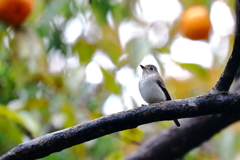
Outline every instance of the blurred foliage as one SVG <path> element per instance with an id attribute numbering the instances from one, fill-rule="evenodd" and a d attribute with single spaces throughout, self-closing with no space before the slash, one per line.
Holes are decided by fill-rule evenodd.
<path id="1" fill-rule="evenodd" d="M 169 54 L 169 47 L 176 31 L 176 23 L 170 29 L 170 38 L 168 43 L 160 48 L 152 47 L 147 38 L 139 36 L 129 40 L 125 46 L 120 42 L 119 27 L 124 20 L 134 20 L 142 26 L 147 26 L 134 16 L 132 9 L 138 1 L 92 0 L 91 4 L 86 0 L 36 0 L 32 14 L 21 27 L 13 28 L 0 23 L 0 130 L 0 156 L 18 144 L 28 140 L 90 120 L 103 116 L 102 108 L 107 98 L 112 94 L 123 96 L 124 86 L 117 81 L 117 72 L 124 67 L 137 71 L 137 67 L 146 55 L 152 54 L 162 69 L 164 68 L 159 57 L 162 53 Z M 51 155 L 42 159 L 48 160 L 75 159 L 93 160 L 101 159 L 112 160 L 119 159 L 130 153 L 152 136 L 161 132 L 168 127 L 171 122 L 155 123 L 151 129 L 144 127 L 120 132 L 81 144 Z M 177 99 L 195 96 L 208 91 L 213 87 L 222 71 L 224 64 L 214 64 L 210 70 L 195 64 L 183 63 L 175 63 L 195 76 L 182 80 L 170 77 L 165 81 L 173 98 Z M 199 159 L 231 159 L 239 153 L 239 136 L 237 127 L 232 127 L 230 131 L 216 136 L 209 144 L 211 150 L 201 147 L 190 152 L 185 158 L 186 160 Z M 75 19 L 80 19 L 83 30 L 74 42 L 66 41 L 65 33 L 68 21 Z M 86 82 L 86 69 L 92 61 L 99 66 L 103 79 L 99 84 Z M 114 67 L 106 67 L 105 62 L 96 61 L 94 57 L 99 50 L 110 60 Z M 180 0 L 184 7 L 199 3 L 210 7 L 212 1 L 200 0 L 196 1 L 188 0 Z M 131 97 L 132 104 L 137 107 L 135 99 Z M 77 64 L 70 61 L 77 57 Z M 233 7 L 233 1 L 230 1 L 230 6 Z M 109 16 L 113 18 L 109 23 Z"/>

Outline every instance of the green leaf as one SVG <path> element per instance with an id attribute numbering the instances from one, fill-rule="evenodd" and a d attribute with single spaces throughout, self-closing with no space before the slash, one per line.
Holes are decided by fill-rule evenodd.
<path id="1" fill-rule="evenodd" d="M 142 131 L 136 128 L 135 129 L 131 129 L 123 131 L 120 132 L 121 139 L 122 139 L 124 143 L 128 144 L 130 143 L 134 143 L 134 144 L 141 140 L 143 138 L 144 134 Z"/>
<path id="2" fill-rule="evenodd" d="M 115 24 L 118 26 L 118 25 L 124 18 L 128 17 L 129 12 L 130 11 L 126 10 L 126 6 L 125 6 L 121 3 L 120 3 L 113 5 L 111 8 L 111 12 L 113 17 L 114 23 Z"/>
<path id="3" fill-rule="evenodd" d="M 0 105 L 0 116 L 5 117 L 9 119 L 10 119 L 16 123 L 17 123 L 23 126 L 24 124 L 20 116 L 15 112 L 6 107 L 7 106 Z"/>
<path id="4" fill-rule="evenodd" d="M 106 24 L 107 22 L 106 16 L 111 7 L 111 4 L 110 6 L 109 1 L 105 0 L 93 0 L 91 5 L 92 9 L 93 12 L 96 17 L 96 18 L 98 22 L 98 23 L 102 24 Z"/>
<path id="5" fill-rule="evenodd" d="M 142 38 L 134 38 L 136 39 L 132 39 L 127 45 L 127 51 L 129 54 L 129 59 L 130 65 L 132 68 L 136 68 L 142 60 L 143 59 L 145 55 L 149 54 L 150 50 L 150 45 L 149 47 L 148 41 Z"/>
<path id="6" fill-rule="evenodd" d="M 103 26 L 102 29 L 103 33 L 103 37 L 101 41 L 99 41 L 98 46 L 100 48 L 105 52 L 108 54 L 112 61 L 115 65 L 118 65 L 119 59 L 119 58 L 122 54 L 122 51 L 118 35 L 117 31 L 113 30 L 108 26 Z"/>
<path id="7" fill-rule="evenodd" d="M 119 94 L 121 90 L 121 86 L 115 82 L 115 79 L 113 75 L 106 70 L 102 68 L 101 68 L 104 78 L 104 85 L 107 90 L 113 93 L 118 94 Z"/>
<path id="8" fill-rule="evenodd" d="M 65 116 L 66 118 L 66 119 L 64 123 L 64 128 L 67 128 L 73 126 L 77 124 L 77 120 L 75 118 L 74 111 L 73 107 L 74 108 L 71 104 L 67 103 L 64 103 L 61 108 L 62 114 L 63 112 Z"/>
<path id="9" fill-rule="evenodd" d="M 161 48 L 159 49 L 155 49 L 159 52 L 164 53 L 170 53 L 170 51 L 169 46 L 166 45 Z"/>
<path id="10" fill-rule="evenodd" d="M 61 29 L 56 26 L 54 26 L 54 29 L 51 33 L 49 41 L 50 39 L 50 41 L 48 49 L 49 50 L 53 48 L 62 50 L 62 53 L 66 53 L 66 46 L 63 42 L 62 44 L 62 38 L 61 36 L 63 31 L 61 30 L 63 29 Z"/>
<path id="11" fill-rule="evenodd" d="M 124 157 L 124 153 L 120 150 L 116 150 L 112 151 L 109 155 L 108 153 L 107 157 L 103 158 L 106 160 L 115 160 L 122 159 Z"/>
<path id="12" fill-rule="evenodd" d="M 70 5 L 71 3 L 71 2 L 64 0 L 59 0 L 57 1 L 49 1 L 49 3 L 45 6 L 46 10 L 45 8 L 45 12 L 44 14 L 49 17 L 45 17 L 44 16 L 45 20 L 47 18 L 47 20 L 51 19 L 52 20 L 55 16 L 60 14 L 66 16 L 64 17 L 68 19 L 70 18 L 74 15 L 73 14 L 71 10 L 74 5 Z"/>
<path id="13" fill-rule="evenodd" d="M 0 146 L 1 150 L 0 151 L 0 155 L 4 150 L 6 151 L 10 149 L 16 145 L 20 143 L 22 143 L 23 133 L 19 126 L 16 125 L 16 123 L 9 119 L 5 117 L 1 117 L 0 115 L 0 122 L 1 120 L 0 127 L 0 131 L 1 129 L 0 136 Z"/>
<path id="14" fill-rule="evenodd" d="M 200 78 L 207 79 L 208 77 L 208 73 L 206 69 L 205 69 L 201 66 L 196 64 L 184 63 L 178 63 L 182 68 L 186 69 L 196 75 L 200 77 Z"/>
<path id="15" fill-rule="evenodd" d="M 108 136 L 101 137 L 95 140 L 95 144 L 94 145 L 91 149 L 91 159 L 106 159 L 104 158 L 99 158 L 102 157 L 106 157 L 106 155 L 114 151 L 115 150 L 117 150 L 116 141 L 117 143 L 116 139 L 111 136 L 107 135 Z"/>
<path id="16" fill-rule="evenodd" d="M 73 52 L 77 52 L 79 54 L 80 62 L 84 64 L 85 64 L 89 63 L 91 59 L 94 52 L 94 46 L 90 44 L 89 45 L 86 41 L 82 40 L 79 40 L 73 47 Z"/>

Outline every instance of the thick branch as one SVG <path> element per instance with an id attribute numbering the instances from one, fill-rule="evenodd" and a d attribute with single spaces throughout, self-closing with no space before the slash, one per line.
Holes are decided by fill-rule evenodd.
<path id="1" fill-rule="evenodd" d="M 31 159 L 35 159 L 43 157 L 55 152 L 57 152 L 69 147 L 115 132 L 132 128 L 135 128 L 140 125 L 157 121 L 170 120 L 180 118 L 194 117 L 198 116 L 221 113 L 233 113 L 240 112 L 240 93 L 236 93 L 234 94 L 227 94 L 207 95 L 185 99 L 153 104 L 148 106 L 141 107 L 127 111 L 124 111 L 119 113 L 106 116 L 90 121 L 84 123 L 64 130 L 52 133 L 46 135 L 30 141 L 19 145 L 14 148 L 1 157 L 0 159 L 4 160 Z"/>
<path id="2" fill-rule="evenodd" d="M 238 0 L 236 0 L 236 28 L 235 39 L 232 53 L 226 66 L 224 71 L 218 81 L 213 90 L 224 91 L 228 91 L 233 81 L 238 69 L 240 65 L 240 61 L 239 63 L 240 57 L 240 23 L 239 25 L 240 19 L 240 5 Z"/>
<path id="3" fill-rule="evenodd" d="M 197 118 L 193 118 L 185 120 L 185 123 L 181 122 L 182 124 L 181 130 L 176 128 L 177 127 L 173 127 L 167 130 L 162 134 L 160 134 L 155 137 L 151 139 L 140 147 L 135 151 L 122 160 L 133 160 L 154 159 L 158 159 L 159 156 L 163 159 L 173 160 L 179 158 L 183 156 L 192 149 L 198 146 L 205 141 L 206 141 L 222 129 L 235 122 L 239 120 L 240 116 L 238 115 L 225 114 L 219 115 L 220 114 L 212 116 L 204 116 Z M 237 79 L 230 89 L 229 91 L 233 93 L 240 90 L 240 72 L 238 72 Z"/>
<path id="4" fill-rule="evenodd" d="M 123 159 L 126 160 L 140 160 L 153 159 L 157 159 L 161 156 L 161 159 L 174 160 L 178 158 L 182 158 L 187 152 L 194 148 L 198 146 L 205 141 L 209 139 L 223 128 L 236 121 L 240 119 L 239 115 L 235 115 L 223 114 L 225 115 L 204 116 L 197 118 L 189 119 L 182 123 L 181 129 L 175 128 L 177 127 L 172 127 L 162 134 L 152 139 L 143 145 L 136 151 Z"/>
<path id="5" fill-rule="evenodd" d="M 224 115 L 204 116 L 197 118 L 186 119 L 184 124 L 182 121 L 182 125 L 181 129 L 177 129 L 176 127 L 168 129 L 162 134 L 160 134 L 155 137 L 151 139 L 140 147 L 134 152 L 123 159 L 125 160 L 130 160 L 153 159 L 157 159 L 157 157 L 162 157 L 162 159 L 174 160 L 183 156 L 192 149 L 198 146 L 205 141 L 206 141 L 222 129 L 235 122 L 240 120 L 240 115 L 222 114 Z M 240 76 L 237 74 L 238 79 L 235 82 L 231 87 L 229 91 L 233 93 L 240 90 Z"/>

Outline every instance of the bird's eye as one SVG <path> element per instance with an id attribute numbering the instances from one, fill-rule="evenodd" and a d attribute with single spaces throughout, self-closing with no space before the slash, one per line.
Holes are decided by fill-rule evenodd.
<path id="1" fill-rule="evenodd" d="M 153 70 L 153 67 L 150 67 L 150 70 Z"/>

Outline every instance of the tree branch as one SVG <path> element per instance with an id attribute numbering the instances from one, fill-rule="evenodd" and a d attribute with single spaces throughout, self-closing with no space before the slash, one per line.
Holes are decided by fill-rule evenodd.
<path id="1" fill-rule="evenodd" d="M 238 0 L 236 0 L 236 28 L 234 45 L 232 53 L 226 66 L 224 71 L 212 91 L 228 91 L 232 83 L 240 65 L 239 61 L 240 59 L 240 23 L 239 25 L 240 19 L 240 5 Z"/>
<path id="2" fill-rule="evenodd" d="M 240 112 L 240 93 L 228 94 L 223 94 L 210 95 L 206 95 L 190 98 L 179 100 L 163 102 L 150 105 L 129 110 L 106 116 L 66 129 L 56 132 L 51 133 L 25 143 L 19 145 L 14 148 L 1 157 L 2 160 L 35 159 L 40 158 L 48 155 L 52 153 L 57 152 L 75 145 L 112 133 L 119 131 L 128 129 L 135 128 L 140 125 L 153 122 L 159 121 L 176 119 L 181 118 L 193 117 L 212 114 L 225 113 L 233 113 Z M 182 130 L 181 128 L 178 130 Z"/>
<path id="3" fill-rule="evenodd" d="M 226 114 L 222 115 L 204 116 L 199 118 L 189 119 L 184 122 L 186 123 L 182 123 L 181 129 L 174 127 L 169 129 L 162 134 L 153 138 L 143 145 L 136 151 L 123 159 L 124 160 L 140 160 L 153 159 L 157 159 L 161 156 L 161 159 L 174 160 L 178 158 L 182 158 L 182 156 L 193 148 L 197 147 L 202 143 L 210 138 L 216 133 L 230 124 L 240 119 L 240 115 L 231 115 Z M 203 132 L 204 129 L 204 134 Z"/>
<path id="4" fill-rule="evenodd" d="M 209 116 L 204 116 L 196 118 L 187 119 L 183 124 L 183 122 L 180 130 L 173 127 L 167 130 L 163 133 L 151 139 L 140 147 L 135 151 L 122 160 L 132 160 L 153 159 L 157 159 L 157 157 L 161 157 L 163 159 L 173 160 L 179 158 L 183 156 L 192 149 L 198 146 L 205 141 L 206 141 L 222 129 L 235 122 L 240 120 L 240 115 L 223 114 L 221 115 L 217 115 Z M 235 77 L 238 77 L 233 86 L 231 86 L 230 91 L 233 93 L 240 90 L 240 71 Z"/>

